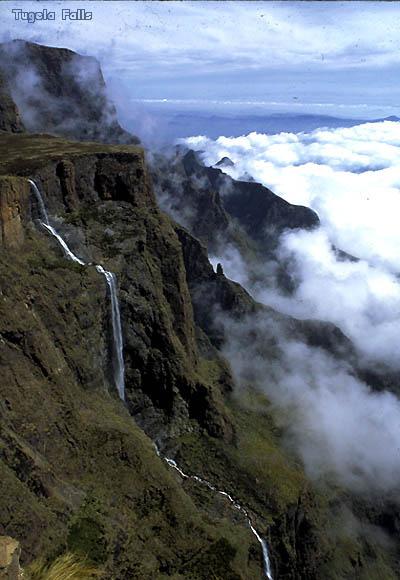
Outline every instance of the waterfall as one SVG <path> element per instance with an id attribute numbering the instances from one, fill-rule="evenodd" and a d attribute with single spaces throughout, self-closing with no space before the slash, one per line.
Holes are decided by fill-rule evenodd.
<path id="1" fill-rule="evenodd" d="M 162 457 L 156 444 L 154 444 L 157 455 L 165 460 L 167 464 L 177 471 L 183 479 L 191 479 L 203 485 L 212 491 L 221 495 L 227 499 L 236 510 L 243 514 L 253 534 L 256 538 L 262 548 L 263 562 L 263 569 L 265 577 L 269 580 L 273 580 L 272 571 L 268 547 L 266 540 L 262 538 L 253 525 L 250 517 L 246 509 L 242 506 L 228 493 L 217 488 L 208 481 L 196 475 L 188 475 L 181 469 L 173 459 L 166 457 Z"/>
<path id="2" fill-rule="evenodd" d="M 29 179 L 28 180 L 29 182 L 32 187 L 34 192 L 40 209 L 41 218 L 41 223 L 45 225 L 50 226 L 49 220 L 45 205 L 41 194 L 36 184 L 33 180 Z"/>
<path id="3" fill-rule="evenodd" d="M 123 348 L 122 330 L 116 280 L 115 274 L 106 270 L 100 265 L 95 265 L 96 270 L 105 277 L 110 295 L 112 328 L 113 334 L 113 358 L 114 380 L 120 399 L 125 401 L 125 390 Z M 57 231 L 50 224 L 49 219 L 43 199 L 39 189 L 34 181 L 29 178 L 29 182 L 35 194 L 40 211 L 40 223 L 57 241 L 67 258 L 84 266 L 92 265 L 86 263 L 73 253 L 67 244 Z"/>
<path id="4" fill-rule="evenodd" d="M 121 399 L 125 400 L 124 364 L 123 353 L 123 346 L 121 322 L 116 280 L 115 275 L 111 272 L 107 271 L 100 265 L 95 265 L 96 270 L 105 277 L 110 294 L 113 336 L 113 354 L 114 382 Z M 167 464 L 178 472 L 183 479 L 191 479 L 206 487 L 210 490 L 226 498 L 234 508 L 244 516 L 251 531 L 261 546 L 263 558 L 263 567 L 264 575 L 267 580 L 273 580 L 272 571 L 267 543 L 253 526 L 252 521 L 246 509 L 242 506 L 228 493 L 217 488 L 208 481 L 196 475 L 188 475 L 181 469 L 173 459 L 166 457 L 162 457 L 156 444 L 154 444 L 157 455 L 165 460 Z M 66 257 L 84 266 L 89 266 L 71 251 L 67 244 L 54 228 L 50 225 L 48 216 L 44 202 L 40 192 L 34 181 L 29 180 L 37 199 L 40 211 L 41 217 L 40 223 L 57 241 L 65 253 Z"/>
<path id="5" fill-rule="evenodd" d="M 122 332 L 119 303 L 117 292 L 117 287 L 115 274 L 105 270 L 101 265 L 96 265 L 96 270 L 100 273 L 104 275 L 107 282 L 110 294 L 111 302 L 112 326 L 114 339 L 113 343 L 114 349 L 114 379 L 119 395 L 122 400 L 125 400 L 125 383 L 124 376 L 125 372 L 124 368 L 123 347 Z"/>

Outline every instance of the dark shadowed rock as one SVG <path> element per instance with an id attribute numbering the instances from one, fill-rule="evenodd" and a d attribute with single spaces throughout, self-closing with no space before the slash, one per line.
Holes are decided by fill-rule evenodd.
<path id="1" fill-rule="evenodd" d="M 17 107 L 13 99 L 7 82 L 4 76 L 0 73 L 0 131 L 3 131 L 15 133 L 24 131 L 24 127 Z"/>
<path id="2" fill-rule="evenodd" d="M 8 82 L 13 99 L 17 105 L 26 129 L 32 132 L 45 132 L 81 140 L 100 141 L 111 143 L 139 143 L 138 139 L 127 132 L 118 123 L 116 109 L 108 97 L 102 73 L 98 62 L 94 58 L 80 55 L 68 49 L 51 47 L 20 40 L 0 44 L 0 70 Z"/>
<path id="3" fill-rule="evenodd" d="M 235 165 L 233 161 L 228 157 L 224 156 L 226 157 L 221 158 L 215 165 L 215 167 L 218 167 L 223 169 L 225 167 L 231 167 Z"/>
<path id="4" fill-rule="evenodd" d="M 265 257 L 272 255 L 277 246 L 280 234 L 287 229 L 310 229 L 319 225 L 319 219 L 316 213 L 309 208 L 290 204 L 259 183 L 235 180 L 215 167 L 207 167 L 202 164 L 194 151 L 189 150 L 183 154 L 179 153 L 173 161 L 160 158 L 153 165 L 153 173 L 157 195 L 162 199 L 168 195 L 169 209 L 176 213 L 176 218 L 185 216 L 184 224 L 197 237 L 207 244 L 212 251 L 221 241 L 225 243 L 232 242 L 242 247 L 254 244 Z"/>

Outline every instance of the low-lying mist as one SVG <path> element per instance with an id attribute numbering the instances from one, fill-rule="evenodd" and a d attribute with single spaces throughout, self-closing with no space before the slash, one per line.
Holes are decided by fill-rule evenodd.
<path id="1" fill-rule="evenodd" d="M 221 137 L 214 141 L 201 137 L 190 138 L 186 142 L 190 147 L 201 150 L 204 162 L 210 166 L 226 155 L 235 163 L 223 169 L 235 179 L 247 173 L 290 202 L 309 206 L 318 212 L 322 226 L 312 231 L 287 231 L 281 236 L 275 262 L 259 260 L 256 266 L 245 261 L 237 247 L 221 245 L 221 251 L 211 258 L 213 263 L 222 262 L 226 276 L 242 284 L 256 300 L 281 312 L 302 319 L 314 319 L 335 323 L 353 343 L 361 364 L 381 372 L 396 373 L 400 368 L 397 346 L 400 338 L 400 230 L 397 223 L 400 207 L 400 123 L 388 122 L 370 123 L 347 129 L 317 130 L 310 133 L 267 135 L 252 134 L 237 138 Z M 394 490 L 400 483 L 400 401 L 393 392 L 373 390 L 360 379 L 348 363 L 319 348 L 309 346 L 290 336 L 267 316 L 257 316 L 240 323 L 223 318 L 226 340 L 225 353 L 230 361 L 239 385 L 254 384 L 267 395 L 286 428 L 289 440 L 301 456 L 309 473 L 315 477 L 334 477 L 351 488 L 370 490 Z M 277 264 L 283 264 L 294 281 L 293 293 L 282 290 L 276 276 Z M 264 347 L 272 333 L 279 346 L 279 356 L 269 356 Z"/>

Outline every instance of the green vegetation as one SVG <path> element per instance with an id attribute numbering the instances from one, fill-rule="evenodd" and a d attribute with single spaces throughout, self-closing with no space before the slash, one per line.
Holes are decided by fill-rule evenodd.
<path id="1" fill-rule="evenodd" d="M 68 553 L 56 559 L 53 563 L 48 564 L 41 560 L 34 562 L 24 570 L 24 579 L 29 580 L 90 580 L 100 576 L 102 571 L 88 564 L 83 560 L 79 559 L 75 554 Z"/>
<path id="2" fill-rule="evenodd" d="M 143 157 L 143 148 L 133 145 L 108 145 L 99 143 L 71 141 L 43 134 L 35 135 L 23 133 L 19 134 L 1 133 L 0 138 L 0 174 L 8 174 L 29 175 L 40 167 L 52 162 L 63 159 L 65 157 L 73 158 L 101 154 L 113 153 L 118 154 L 128 154 Z"/>
<path id="3" fill-rule="evenodd" d="M 343 524 L 344 516 L 335 509 L 339 504 L 354 508 L 354 498 L 336 486 L 309 481 L 302 466 L 286 446 L 267 400 L 254 392 L 233 396 L 229 370 L 202 330 L 196 332 L 181 245 L 169 219 L 160 213 L 143 177 L 142 151 L 138 148 L 67 142 L 46 136 L 0 136 L 0 172 L 28 174 L 37 170 L 46 183 L 46 199 L 63 215 L 68 233 L 84 240 L 88 254 L 117 273 L 124 324 L 127 396 L 126 407 L 118 399 L 110 373 L 109 320 L 105 281 L 93 268 L 84 268 L 66 260 L 50 238 L 27 224 L 18 252 L 0 247 L 0 421 L 0 530 L 21 541 L 25 565 L 41 557 L 54 564 L 34 564 L 44 580 L 58 561 L 89 562 L 108 580 L 132 579 L 259 580 L 263 563 L 259 545 L 242 515 L 225 499 L 190 479 L 184 480 L 156 454 L 151 440 L 131 417 L 136 415 L 154 439 L 162 440 L 187 473 L 201 475 L 239 501 L 272 548 L 272 559 L 283 579 L 369 580 L 396 577 L 396 555 L 390 546 L 371 540 L 361 527 L 349 530 Z M 76 161 L 74 179 L 64 182 L 67 192 L 63 199 L 53 162 L 65 156 Z M 376 515 L 368 499 L 357 506 L 359 519 L 366 523 Z M 229 285 L 232 301 L 249 300 L 233 283 Z M 75 181 L 90 199 L 72 201 Z M 103 198 L 88 186 L 97 180 L 103 184 Z M 116 158 L 130 153 L 123 170 Z M 201 342 L 204 359 L 196 348 Z"/>

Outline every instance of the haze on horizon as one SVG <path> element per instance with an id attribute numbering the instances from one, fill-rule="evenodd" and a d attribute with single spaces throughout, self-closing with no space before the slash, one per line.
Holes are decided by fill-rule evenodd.
<path id="1" fill-rule="evenodd" d="M 400 4 L 392 2 L 120 2 L 5 1 L 0 4 L 0 13 L 3 25 L 0 40 L 5 41 L 17 38 L 50 45 L 66 47 L 98 58 L 123 122 L 128 123 L 137 112 L 188 110 L 238 114 L 247 113 L 302 112 L 365 119 L 399 114 L 400 85 L 393 80 L 398 78 L 400 66 Z M 12 8 L 37 11 L 46 8 L 58 12 L 57 20 L 30 23 L 13 20 Z M 61 21 L 61 8 L 67 6 L 71 8 L 85 8 L 93 12 L 93 20 L 82 22 Z"/>

